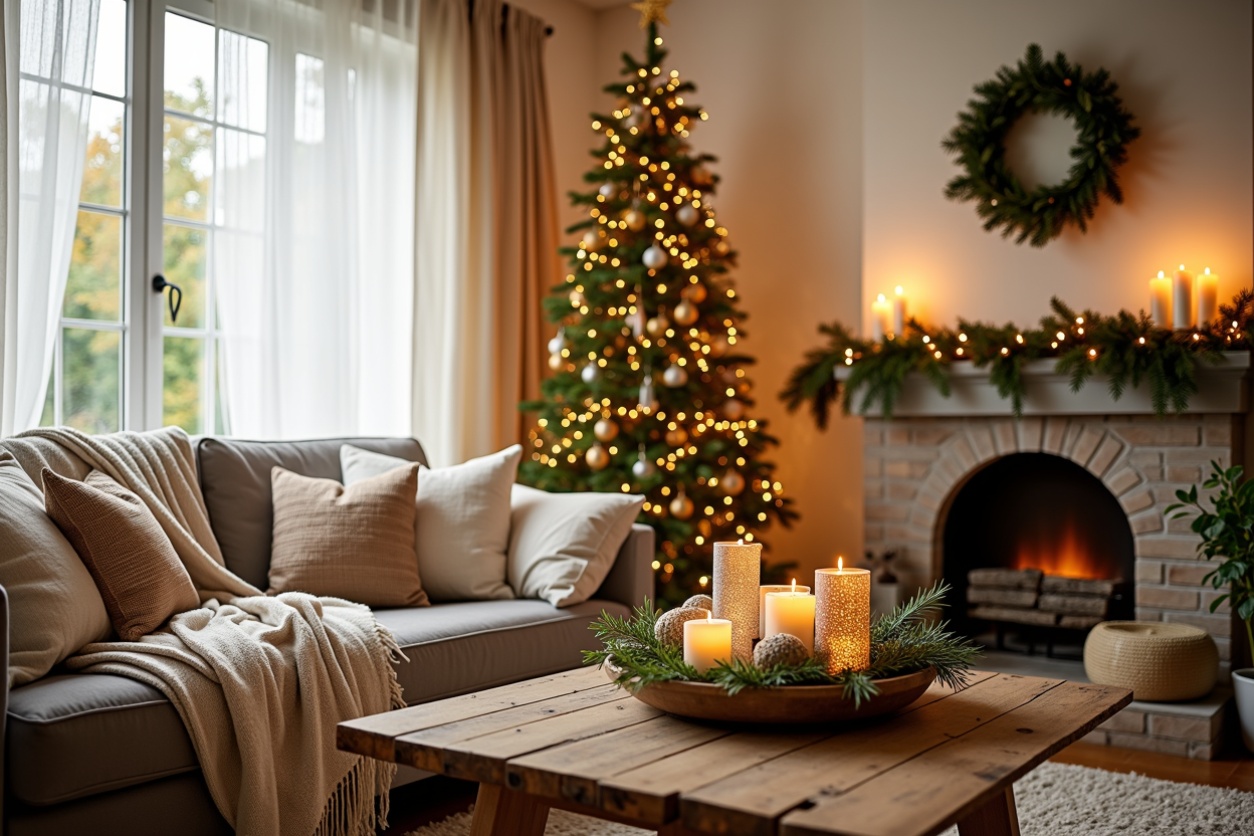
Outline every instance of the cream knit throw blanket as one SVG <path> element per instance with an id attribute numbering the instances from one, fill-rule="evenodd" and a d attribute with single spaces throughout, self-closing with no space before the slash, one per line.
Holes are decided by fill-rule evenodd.
<path id="1" fill-rule="evenodd" d="M 66 663 L 74 669 L 123 675 L 156 686 L 174 703 L 191 737 L 211 793 L 221 813 L 240 835 L 365 836 L 386 823 L 388 792 L 396 765 L 336 751 L 336 723 L 404 705 L 392 663 L 399 651 L 392 638 L 364 605 L 292 592 L 269 598 L 227 570 L 209 524 L 189 437 L 177 427 L 154 432 L 89 436 L 70 429 L 38 429 L 1 443 L 31 473 L 47 465 L 60 472 L 85 469 L 64 454 L 105 473 L 138 495 L 158 519 L 202 596 L 203 608 L 172 617 L 167 627 L 138 641 L 90 644 Z"/>

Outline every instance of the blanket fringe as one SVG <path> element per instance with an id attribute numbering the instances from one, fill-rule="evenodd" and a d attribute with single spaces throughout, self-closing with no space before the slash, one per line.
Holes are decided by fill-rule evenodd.
<path id="1" fill-rule="evenodd" d="M 378 830 L 387 828 L 390 809 L 389 791 L 397 769 L 397 764 L 359 756 L 353 767 L 340 782 L 328 800 L 321 820 L 313 836 L 373 836 Z"/>

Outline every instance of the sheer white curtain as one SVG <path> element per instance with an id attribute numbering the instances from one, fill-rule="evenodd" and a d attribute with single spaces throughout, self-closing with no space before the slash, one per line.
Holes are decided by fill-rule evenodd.
<path id="1" fill-rule="evenodd" d="M 35 426 L 40 418 L 52 362 L 59 316 L 68 273 L 85 152 L 99 10 L 98 0 L 19 0 L 6 0 L 4 14 L 5 164 L 4 272 L 0 282 L 3 299 L 3 335 L 0 372 L 0 435 L 7 435 Z"/>
<path id="2" fill-rule="evenodd" d="M 219 231 L 213 249 L 213 271 L 220 290 L 219 314 L 223 333 L 225 410 L 231 434 L 271 439 L 348 434 L 403 434 L 409 431 L 412 328 L 414 189 L 417 11 L 412 0 L 215 0 L 217 23 L 224 29 L 219 46 L 219 91 L 231 105 L 266 113 L 266 137 L 224 136 L 218 150 Z M 231 31 L 265 40 L 269 50 L 251 49 Z M 268 74 L 268 90 L 256 83 Z"/>
<path id="3" fill-rule="evenodd" d="M 536 397 L 545 358 L 541 297 L 561 278 L 557 256 L 557 215 L 543 55 L 545 39 L 544 22 L 514 6 L 504 13 L 501 0 L 476 0 L 472 14 L 469 0 L 421 0 L 417 157 L 418 162 L 413 409 L 414 432 L 436 463 L 454 462 L 489 452 L 521 439 L 520 399 Z"/>

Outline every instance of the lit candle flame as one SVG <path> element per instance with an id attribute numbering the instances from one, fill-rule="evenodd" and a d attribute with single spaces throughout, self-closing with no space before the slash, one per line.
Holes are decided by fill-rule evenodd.
<path id="1" fill-rule="evenodd" d="M 902 286 L 899 285 L 895 287 L 895 295 L 900 296 L 904 295 L 904 291 Z"/>
<path id="2" fill-rule="evenodd" d="M 795 578 L 793 578 L 791 584 L 792 589 L 791 590 L 793 594 L 796 594 L 796 585 L 797 583 Z"/>
<path id="3" fill-rule="evenodd" d="M 1179 265 L 1179 270 L 1183 271 L 1185 269 L 1185 265 L 1183 263 Z"/>
<path id="4" fill-rule="evenodd" d="M 711 621 L 712 619 L 712 611 L 710 610 L 706 610 L 707 614 L 707 621 Z"/>
<path id="5" fill-rule="evenodd" d="M 743 538 L 739 538 L 738 541 L 738 545 L 744 545 L 744 540 Z"/>
<path id="6" fill-rule="evenodd" d="M 843 556 L 838 556 L 838 566 L 837 568 L 839 572 L 843 571 Z"/>

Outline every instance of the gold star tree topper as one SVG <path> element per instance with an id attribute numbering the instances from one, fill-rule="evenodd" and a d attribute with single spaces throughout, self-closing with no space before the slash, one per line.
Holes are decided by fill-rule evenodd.
<path id="1" fill-rule="evenodd" d="M 632 3 L 630 7 L 641 12 L 640 28 L 644 29 L 651 23 L 670 24 L 666 14 L 666 9 L 673 0 L 640 0 L 640 2 Z"/>

